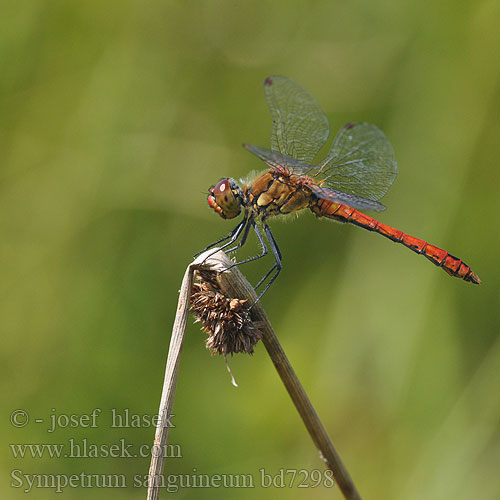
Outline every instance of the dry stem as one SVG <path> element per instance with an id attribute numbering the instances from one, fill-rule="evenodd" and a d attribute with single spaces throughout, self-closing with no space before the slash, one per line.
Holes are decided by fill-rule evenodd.
<path id="1" fill-rule="evenodd" d="M 350 476 L 304 390 L 284 352 L 261 304 L 257 303 L 251 312 L 252 320 L 259 322 L 263 342 L 284 384 L 325 464 L 331 471 L 345 499 L 352 500 L 360 500 L 361 498 Z M 155 449 L 163 449 L 167 441 L 168 429 L 165 425 L 172 410 L 180 356 L 189 306 L 189 298 L 192 287 L 194 270 L 201 268 L 218 272 L 229 267 L 232 263 L 222 251 L 213 254 L 213 249 L 199 256 L 186 270 L 180 294 L 179 301 L 168 357 L 164 385 L 159 414 L 161 418 L 156 432 Z M 257 298 L 252 287 L 237 268 L 233 267 L 230 271 L 218 274 L 217 279 L 222 292 L 229 297 L 248 300 L 250 304 Z M 157 500 L 161 483 L 161 476 L 163 469 L 163 453 L 158 453 L 152 457 L 150 471 L 150 485 L 148 489 L 148 500 Z"/>

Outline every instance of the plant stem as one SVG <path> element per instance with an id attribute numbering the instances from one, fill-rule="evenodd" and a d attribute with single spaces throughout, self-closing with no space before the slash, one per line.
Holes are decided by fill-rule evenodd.
<path id="1" fill-rule="evenodd" d="M 163 450 L 167 443 L 169 428 L 167 424 L 172 411 L 179 364 L 189 307 L 189 300 L 194 278 L 194 271 L 201 268 L 219 273 L 217 279 L 222 293 L 229 297 L 248 300 L 251 305 L 256 298 L 255 291 L 236 266 L 225 272 L 221 272 L 233 264 L 224 252 L 211 249 L 201 255 L 187 268 L 181 288 L 168 356 L 163 389 L 159 412 L 160 418 L 155 437 L 155 451 Z M 328 469 L 332 471 L 333 477 L 346 500 L 362 500 L 354 483 L 335 448 L 283 350 L 260 302 L 252 308 L 251 317 L 263 334 L 262 340 L 270 357 L 311 437 Z M 163 453 L 153 453 L 149 476 L 148 500 L 157 500 L 162 483 Z"/>

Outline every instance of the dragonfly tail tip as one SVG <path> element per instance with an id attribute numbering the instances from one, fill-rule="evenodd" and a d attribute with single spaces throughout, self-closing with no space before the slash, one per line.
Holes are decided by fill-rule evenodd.
<path id="1" fill-rule="evenodd" d="M 475 284 L 481 285 L 482 283 L 481 279 L 475 274 L 476 273 L 471 272 L 468 280 Z"/>

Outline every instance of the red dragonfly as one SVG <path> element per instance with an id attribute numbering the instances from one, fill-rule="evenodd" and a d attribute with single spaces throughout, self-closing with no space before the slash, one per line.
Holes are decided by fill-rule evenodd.
<path id="1" fill-rule="evenodd" d="M 348 123 L 336 134 L 328 156 L 315 167 L 312 162 L 327 140 L 329 133 L 329 123 L 316 100 L 297 83 L 284 76 L 271 76 L 264 81 L 264 90 L 272 118 L 271 150 L 248 144 L 243 146 L 267 164 L 269 169 L 251 181 L 240 186 L 234 179 L 225 178 L 209 189 L 208 204 L 224 219 L 236 218 L 244 209 L 243 219 L 228 235 L 209 246 L 205 250 L 229 239 L 220 249 L 224 249 L 241 239 L 229 252 L 244 245 L 251 227 L 255 231 L 263 251 L 258 256 L 233 264 L 238 265 L 264 256 L 268 253 L 266 239 L 276 262 L 257 285 L 256 290 L 274 273 L 258 297 L 257 302 L 277 277 L 282 268 L 282 255 L 266 220 L 274 216 L 289 214 L 308 208 L 317 216 L 354 224 L 382 235 L 422 255 L 451 275 L 475 284 L 481 284 L 479 277 L 460 259 L 437 247 L 384 224 L 357 210 L 383 211 L 386 207 L 378 201 L 386 194 L 397 176 L 397 167 L 392 146 L 383 132 L 374 125 L 366 123 Z M 257 224 L 257 219 L 261 222 L 265 239 Z"/>

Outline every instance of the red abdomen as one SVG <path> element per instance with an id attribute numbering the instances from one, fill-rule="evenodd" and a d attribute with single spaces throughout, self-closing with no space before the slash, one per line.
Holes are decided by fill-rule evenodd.
<path id="1" fill-rule="evenodd" d="M 390 239 L 395 242 L 400 243 L 417 253 L 422 254 L 428 259 L 436 265 L 442 268 L 450 275 L 479 285 L 481 281 L 471 268 L 460 259 L 437 247 L 417 238 L 411 236 L 401 231 L 388 226 L 346 205 L 336 203 L 332 201 L 319 199 L 311 206 L 311 210 L 318 216 L 326 217 L 343 222 L 348 222 L 378 233 Z"/>

